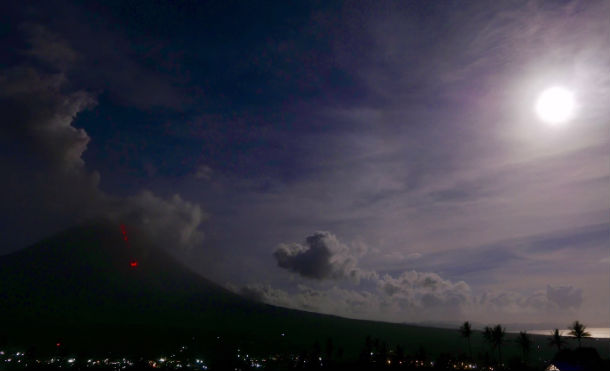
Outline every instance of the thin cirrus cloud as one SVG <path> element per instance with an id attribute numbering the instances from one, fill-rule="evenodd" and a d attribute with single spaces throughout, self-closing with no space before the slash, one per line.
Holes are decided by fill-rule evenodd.
<path id="1" fill-rule="evenodd" d="M 236 291 L 275 304 L 358 317 L 396 320 L 458 317 L 470 313 L 494 321 L 498 318 L 600 321 L 609 306 L 608 297 L 606 234 L 608 202 L 608 102 L 610 95 L 607 2 L 595 1 L 555 4 L 523 0 L 515 3 L 421 3 L 416 10 L 406 3 L 387 3 L 373 7 L 361 3 L 289 13 L 297 21 L 287 30 L 281 10 L 264 19 L 274 27 L 254 25 L 253 32 L 218 42 L 209 32 L 228 29 L 211 19 L 202 30 L 200 18 L 212 14 L 204 6 L 184 15 L 170 6 L 161 18 L 147 18 L 144 24 L 123 19 L 109 7 L 59 6 L 47 29 L 31 25 L 23 29 L 32 48 L 20 55 L 30 62 L 2 71 L 2 101 L 4 150 L 23 162 L 0 160 L 10 180 L 1 189 L 19 201 L 2 202 L 2 216 L 13 215 L 24 230 L 10 235 L 14 239 L 47 235 L 49 219 L 63 225 L 101 212 L 147 224 L 151 234 L 168 226 L 168 243 L 201 247 L 204 227 L 208 243 L 188 260 L 193 268 L 220 282 L 238 282 Z M 535 118 L 532 107 L 539 90 L 558 79 L 574 88 L 579 105 L 577 119 L 554 132 Z M 126 160 L 147 166 L 145 180 L 131 176 L 143 170 L 123 165 L 123 148 L 138 149 Z M 48 188 L 40 181 L 25 182 L 24 163 L 41 169 Z M 106 187 L 124 193 L 129 186 L 136 196 L 114 196 Z M 78 23 L 93 10 L 100 13 L 90 24 Z M 249 24 L 249 17 L 233 12 L 235 22 Z M 108 12 L 117 15 L 111 30 L 106 24 Z M 43 225 L 47 229 L 29 233 L 28 226 Z M 132 142 L 118 150 L 115 141 Z M 47 189 L 56 188 L 55 204 Z M 87 167 L 102 168 L 101 176 Z"/>
<path id="2" fill-rule="evenodd" d="M 336 63 L 353 78 L 364 92 L 357 97 L 338 96 L 302 110 L 302 121 L 311 122 L 317 130 L 303 131 L 291 155 L 303 159 L 291 180 L 272 178 L 268 193 L 257 189 L 241 195 L 242 205 L 257 205 L 257 211 L 269 216 L 269 228 L 280 235 L 291 234 L 291 239 L 267 237 L 256 242 L 260 256 L 269 256 L 269 247 L 319 229 L 331 230 L 335 236 L 360 237 L 380 252 L 349 261 L 350 269 L 371 272 L 378 277 L 399 277 L 406 271 L 435 273 L 453 285 L 462 280 L 472 291 L 458 307 L 475 314 L 480 303 L 483 318 L 510 318 L 517 321 L 549 319 L 561 323 L 577 315 L 599 322 L 597 314 L 609 307 L 607 275 L 604 229 L 608 219 L 607 110 L 610 87 L 604 74 L 610 61 L 607 45 L 607 3 L 576 3 L 552 6 L 526 1 L 518 4 L 461 4 L 449 9 L 432 7 L 427 15 L 414 15 L 394 4 L 365 11 L 357 6 L 344 7 L 331 44 Z M 335 266 L 331 247 L 314 248 L 307 243 L 281 244 L 274 259 L 267 260 L 269 287 L 257 289 L 276 303 L 315 303 L 316 298 L 330 298 L 317 306 L 338 313 L 354 313 L 347 302 L 367 313 L 375 313 L 387 295 L 366 279 L 356 288 L 341 268 L 345 252 L 337 253 Z M 551 131 L 539 122 L 532 111 L 536 92 L 561 76 L 580 91 L 582 115 L 562 131 Z M 386 303 L 396 306 L 395 316 L 423 316 L 425 305 L 435 303 L 434 295 L 402 306 L 393 301 Z M 386 263 L 381 257 L 393 254 L 407 255 L 420 252 L 420 259 Z M 309 290 L 290 285 L 282 279 L 287 272 L 299 283 L 306 284 Z M 565 286 L 568 299 L 562 301 L 555 292 Z M 345 304 L 331 306 L 332 297 L 345 297 Z M 254 220 L 256 214 L 244 207 L 239 213 Z M 319 130 L 325 123 L 330 130 Z"/>

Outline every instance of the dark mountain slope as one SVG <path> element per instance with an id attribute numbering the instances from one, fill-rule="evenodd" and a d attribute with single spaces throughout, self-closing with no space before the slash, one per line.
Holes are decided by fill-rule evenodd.
<path id="1" fill-rule="evenodd" d="M 176 320 L 168 309 L 184 311 L 189 314 L 200 313 L 198 309 L 246 302 L 244 300 L 191 272 L 178 263 L 167 253 L 130 237 L 129 246 L 123 239 L 119 227 L 106 223 L 72 229 L 18 252 L 0 258 L 0 298 L 3 302 L 2 312 L 23 319 L 55 320 L 64 323 L 81 323 L 85 321 L 104 323 L 146 323 L 148 315 Z M 137 260 L 138 267 L 130 267 L 131 260 Z"/>
<path id="2" fill-rule="evenodd" d="M 431 356 L 442 352 L 457 353 L 464 350 L 464 344 L 457 331 L 351 319 L 275 307 L 250 301 L 232 293 L 190 271 L 165 252 L 138 238 L 138 231 L 130 231 L 129 246 L 124 239 L 119 226 L 108 222 L 73 228 L 20 251 L 0 257 L 0 347 L 13 345 L 24 346 L 45 353 L 54 350 L 58 341 L 63 352 L 106 353 L 110 352 L 159 355 L 183 345 L 220 358 L 228 356 L 223 352 L 238 346 L 247 351 L 263 354 L 278 353 L 285 351 L 297 352 L 310 348 L 317 340 L 323 349 L 328 338 L 332 338 L 336 348 L 343 348 L 345 359 L 356 359 L 367 335 L 386 341 L 392 346 L 400 343 L 411 355 L 423 345 Z M 484 343 L 475 341 L 472 348 L 486 350 Z M 135 259 L 138 267 L 131 267 L 130 262 Z"/>
<path id="3" fill-rule="evenodd" d="M 168 342 L 167 334 L 176 334 L 180 337 L 196 333 L 233 334 L 242 333 L 264 318 L 275 317 L 278 312 L 291 312 L 248 301 L 208 281 L 185 268 L 167 253 L 136 237 L 137 233 L 129 237 L 129 244 L 124 241 L 119 226 L 107 222 L 83 227 L 73 228 L 18 252 L 0 257 L 0 320 L 5 338 L 39 338 L 50 343 L 56 338 L 73 338 L 86 339 L 86 344 L 115 335 L 125 344 L 138 344 L 143 337 L 147 344 Z M 132 260 L 137 260 L 137 267 L 130 267 Z M 162 335 L 150 337 L 150 332 Z"/>

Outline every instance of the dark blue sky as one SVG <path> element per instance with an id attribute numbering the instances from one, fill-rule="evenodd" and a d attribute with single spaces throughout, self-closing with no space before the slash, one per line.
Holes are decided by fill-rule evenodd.
<path id="1" fill-rule="evenodd" d="M 435 2 L 429 1 L 374 2 L 112 1 L 93 3 L 61 1 L 3 4 L 0 19 L 1 66 L 2 170 L 8 180 L 4 181 L 1 232 L 7 236 L 2 251 L 16 250 L 62 228 L 99 216 L 119 219 L 148 234 L 204 275 L 238 292 L 275 304 L 356 317 L 406 321 L 463 319 L 566 322 L 576 317 L 605 326 L 610 305 L 608 194 L 610 59 L 608 4 L 602 1 Z M 554 127 L 544 122 L 533 112 L 536 98 L 547 86 L 561 85 L 573 91 L 577 108 L 570 122 Z"/>

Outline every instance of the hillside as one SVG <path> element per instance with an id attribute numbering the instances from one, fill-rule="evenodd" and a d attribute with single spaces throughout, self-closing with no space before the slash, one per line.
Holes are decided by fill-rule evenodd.
<path id="1" fill-rule="evenodd" d="M 192 272 L 163 251 L 130 235 L 128 244 L 124 240 L 118 225 L 100 223 L 71 229 L 15 253 L 0 257 L 0 346 L 23 346 L 43 352 L 53 349 L 57 342 L 74 352 L 107 353 L 157 354 L 186 344 L 203 352 L 212 350 L 241 348 L 256 353 L 266 354 L 310 349 L 316 340 L 323 346 L 330 337 L 337 348 L 345 349 L 344 358 L 357 358 L 367 335 L 387 341 L 390 346 L 401 344 L 410 355 L 423 346 L 431 356 L 443 352 L 455 354 L 465 351 L 464 343 L 455 330 L 348 319 L 276 307 L 247 300 L 230 292 Z M 548 357 L 552 352 L 544 343 L 544 337 L 538 337 L 537 343 L 544 344 L 539 357 Z M 475 352 L 487 349 L 480 339 L 472 342 Z M 509 344 L 506 355 L 517 354 L 516 346 Z M 132 260 L 137 260 L 137 267 L 129 266 Z"/>

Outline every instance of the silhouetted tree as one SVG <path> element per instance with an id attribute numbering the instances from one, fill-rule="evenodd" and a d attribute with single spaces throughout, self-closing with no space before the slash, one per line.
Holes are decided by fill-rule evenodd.
<path id="1" fill-rule="evenodd" d="M 486 326 L 482 334 L 485 341 L 489 344 L 493 351 L 494 346 L 493 337 L 493 331 L 492 327 L 488 326 Z"/>
<path id="2" fill-rule="evenodd" d="M 307 364 L 308 356 L 307 351 L 303 350 L 301 350 L 298 356 L 297 368 L 305 368 L 310 365 Z"/>
<path id="3" fill-rule="evenodd" d="M 373 341 L 370 335 L 367 335 L 365 339 L 365 343 L 362 352 L 361 350 L 360 359 L 361 363 L 366 363 L 370 362 L 371 356 L 371 354 L 373 350 Z"/>
<path id="4" fill-rule="evenodd" d="M 502 347 L 504 340 L 505 333 L 505 329 L 499 324 L 493 327 L 492 334 L 493 342 L 498 349 L 499 357 L 499 362 L 501 365 L 502 361 Z"/>
<path id="5" fill-rule="evenodd" d="M 376 341 L 375 355 L 375 359 L 378 365 L 384 365 L 387 360 L 388 356 L 389 348 L 387 343 L 388 342 L 379 340 L 380 341 Z"/>
<path id="6" fill-rule="evenodd" d="M 404 358 L 404 350 L 402 346 L 400 345 L 396 345 L 394 353 L 397 361 L 402 361 Z"/>
<path id="7" fill-rule="evenodd" d="M 339 347 L 336 352 L 336 358 L 341 359 L 343 356 L 344 351 L 343 347 Z"/>
<path id="8" fill-rule="evenodd" d="M 385 362 L 387 360 L 390 349 L 390 348 L 387 342 L 386 341 L 382 341 L 380 345 L 379 351 L 382 362 Z"/>
<path id="9" fill-rule="evenodd" d="M 527 332 L 521 331 L 519 334 L 518 338 L 516 340 L 517 343 L 520 347 L 522 351 L 523 358 L 523 362 L 527 364 L 529 354 L 531 347 L 531 339 Z"/>
<path id="10" fill-rule="evenodd" d="M 550 337 L 548 342 L 550 346 L 556 346 L 558 351 L 560 351 L 562 346 L 565 342 L 562 337 L 558 329 L 556 329 L 551 333 L 551 337 Z"/>
<path id="11" fill-rule="evenodd" d="M 320 359 L 322 354 L 321 352 L 321 348 L 320 343 L 317 339 L 313 345 L 312 352 L 312 362 L 310 363 L 310 367 L 320 368 Z"/>
<path id="12" fill-rule="evenodd" d="M 422 361 L 426 361 L 428 357 L 425 348 L 420 344 L 416 353 L 415 354 L 416 359 Z"/>
<path id="13" fill-rule="evenodd" d="M 461 336 L 465 338 L 467 342 L 470 357 L 472 360 L 472 352 L 470 340 L 472 333 L 471 324 L 467 321 L 463 323 L 463 324 L 459 329 Z"/>
<path id="14" fill-rule="evenodd" d="M 578 347 L 581 348 L 581 339 L 585 337 L 590 337 L 591 335 L 590 333 L 586 331 L 586 326 L 582 324 L 578 321 L 575 321 L 570 328 L 569 336 L 570 335 L 574 337 L 578 340 Z"/>
<path id="15" fill-rule="evenodd" d="M 327 340 L 326 344 L 325 351 L 326 364 L 329 365 L 332 359 L 334 350 L 334 346 L 333 343 L 332 338 L 328 337 Z"/>
<path id="16" fill-rule="evenodd" d="M 483 335 L 486 341 L 491 345 L 492 349 L 498 349 L 498 363 L 500 364 L 502 361 L 502 354 L 501 350 L 504 340 L 505 333 L 505 329 L 499 324 L 493 327 L 486 326 Z"/>
<path id="17" fill-rule="evenodd" d="M 455 363 L 453 357 L 449 354 L 445 352 L 439 354 L 436 358 L 434 368 L 442 370 L 449 370 L 454 368 L 453 366 Z"/>

